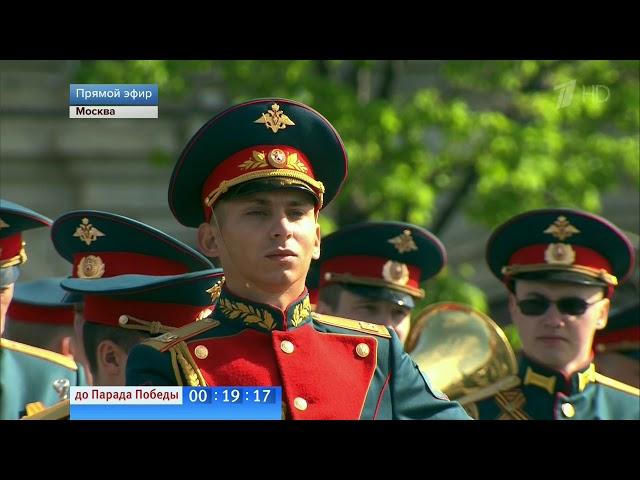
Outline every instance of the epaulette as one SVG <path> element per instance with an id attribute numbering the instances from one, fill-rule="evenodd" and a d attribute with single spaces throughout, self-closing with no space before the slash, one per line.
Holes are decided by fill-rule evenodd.
<path id="1" fill-rule="evenodd" d="M 149 346 L 161 352 L 165 352 L 177 344 L 206 331 L 214 328 L 220 325 L 220 321 L 207 318 L 202 320 L 190 323 L 184 326 L 150 339 L 144 341 L 142 344 Z"/>
<path id="2" fill-rule="evenodd" d="M 338 327 L 341 328 L 357 331 L 386 338 L 391 338 L 389 331 L 385 326 L 362 321 L 355 320 L 312 312 L 311 315 L 313 319 L 320 323 Z"/>
<path id="3" fill-rule="evenodd" d="M 58 353 L 21 343 L 6 339 L 0 339 L 0 347 L 19 352 L 34 357 L 40 358 L 65 367 L 72 370 L 77 370 L 78 366 L 74 360 L 64 355 Z"/>
<path id="4" fill-rule="evenodd" d="M 67 399 L 57 403 L 37 413 L 30 415 L 25 416 L 20 419 L 22 420 L 59 420 L 68 419 L 70 416 L 70 400 Z"/>
<path id="5" fill-rule="evenodd" d="M 619 381 L 596 372 L 595 377 L 596 382 L 607 386 L 636 396 L 640 396 L 640 389 L 631 386 Z"/>

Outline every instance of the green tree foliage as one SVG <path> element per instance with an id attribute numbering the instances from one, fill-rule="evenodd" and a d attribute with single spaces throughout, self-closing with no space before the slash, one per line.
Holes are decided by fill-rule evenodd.
<path id="1" fill-rule="evenodd" d="M 598 212 L 602 193 L 618 188 L 622 181 L 639 188 L 639 105 L 640 61 L 445 61 L 423 62 L 385 61 L 284 61 L 244 60 L 240 61 L 190 62 L 161 61 L 133 62 L 96 62 L 80 65 L 78 81 L 159 83 L 161 93 L 198 95 L 190 86 L 194 73 L 218 79 L 229 102 L 276 96 L 293 98 L 309 104 L 325 115 L 341 133 L 350 157 L 349 178 L 341 195 L 328 209 L 321 226 L 325 234 L 343 225 L 364 220 L 401 220 L 425 226 L 438 235 L 455 212 L 462 211 L 472 221 L 492 227 L 514 215 L 530 209 L 551 206 L 576 207 Z M 486 310 L 484 294 L 467 282 L 461 268 L 446 271 L 430 285 L 427 301 L 458 300 Z"/>

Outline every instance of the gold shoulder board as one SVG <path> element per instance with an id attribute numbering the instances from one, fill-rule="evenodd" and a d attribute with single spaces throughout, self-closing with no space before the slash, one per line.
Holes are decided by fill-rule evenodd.
<path id="1" fill-rule="evenodd" d="M 312 312 L 311 314 L 313 319 L 320 323 L 360 332 L 372 335 L 374 335 L 386 338 L 391 338 L 391 335 L 385 326 L 362 321 L 355 320 Z"/>
<path id="2" fill-rule="evenodd" d="M 6 339 L 0 339 L 0 347 L 26 354 L 35 357 L 40 358 L 65 367 L 74 371 L 78 369 L 76 362 L 72 359 L 61 354 L 40 348 Z"/>
<path id="3" fill-rule="evenodd" d="M 67 399 L 57 403 L 41 411 L 34 414 L 25 416 L 20 419 L 22 420 L 59 420 L 66 419 L 70 417 L 70 400 Z"/>
<path id="4" fill-rule="evenodd" d="M 164 352 L 170 349 L 175 345 L 179 343 L 206 331 L 214 328 L 220 325 L 219 320 L 207 319 L 202 320 L 190 323 L 184 326 L 145 341 L 142 344 L 149 346 L 161 352 Z"/>
<path id="5" fill-rule="evenodd" d="M 640 389 L 631 386 L 619 381 L 596 372 L 595 377 L 596 382 L 636 396 L 640 396 Z"/>

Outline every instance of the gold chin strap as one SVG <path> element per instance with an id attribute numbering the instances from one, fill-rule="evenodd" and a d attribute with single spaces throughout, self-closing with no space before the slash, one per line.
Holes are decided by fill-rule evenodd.
<path id="1" fill-rule="evenodd" d="M 537 272 L 554 270 L 559 271 L 567 271 L 584 274 L 585 275 L 603 280 L 608 284 L 614 286 L 618 285 L 617 277 L 609 273 L 603 269 L 598 269 L 577 265 L 566 265 L 535 264 L 531 265 L 513 265 L 503 266 L 501 270 L 502 275 L 511 276 L 521 273 Z"/>
<path id="2" fill-rule="evenodd" d="M 261 178 L 279 177 L 290 178 L 302 181 L 314 188 L 318 192 L 320 208 L 323 206 L 323 196 L 325 188 L 322 182 L 314 180 L 313 178 L 303 173 L 285 169 L 274 169 L 272 170 L 255 172 L 244 174 L 227 181 L 222 181 L 217 188 L 210 192 L 205 199 L 205 206 L 212 207 L 216 200 L 230 188 L 241 183 Z"/>
<path id="3" fill-rule="evenodd" d="M 523 385 L 533 385 L 543 389 L 547 391 L 551 395 L 555 392 L 556 377 L 549 377 L 537 373 L 532 370 L 531 367 L 527 367 L 527 370 L 523 381 Z"/>
<path id="4" fill-rule="evenodd" d="M 423 289 L 419 289 L 408 286 L 394 284 L 380 279 L 360 277 L 349 274 L 327 272 L 325 275 L 325 280 L 340 283 L 348 283 L 360 285 L 386 288 L 396 290 L 418 298 L 425 298 L 425 293 Z"/>
<path id="5" fill-rule="evenodd" d="M 168 332 L 173 330 L 176 328 L 166 326 L 157 321 L 147 321 L 123 313 L 119 318 L 118 322 L 120 327 L 126 329 L 144 331 L 149 333 L 154 336 L 159 334 Z"/>
<path id="6" fill-rule="evenodd" d="M 26 262 L 28 258 L 25 249 L 26 243 L 22 240 L 21 250 L 20 248 L 19 254 L 15 256 L 0 262 L 0 268 L 6 268 L 22 264 Z"/>

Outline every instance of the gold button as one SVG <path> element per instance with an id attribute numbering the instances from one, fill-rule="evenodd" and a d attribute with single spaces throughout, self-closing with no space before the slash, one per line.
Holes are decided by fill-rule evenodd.
<path id="1" fill-rule="evenodd" d="M 287 340 L 283 340 L 280 345 L 281 350 L 285 353 L 289 354 L 293 352 L 294 351 L 294 347 L 293 343 Z"/>
<path id="2" fill-rule="evenodd" d="M 126 325 L 128 322 L 128 317 L 125 315 L 121 315 L 119 318 L 119 324 L 122 326 Z"/>
<path id="3" fill-rule="evenodd" d="M 208 356 L 208 350 L 206 346 L 202 345 L 198 345 L 195 349 L 195 354 L 197 358 L 202 359 L 206 359 Z"/>
<path id="4" fill-rule="evenodd" d="M 365 358 L 370 354 L 370 350 L 369 346 L 365 343 L 359 343 L 356 347 L 356 351 L 357 355 L 363 358 Z"/>
<path id="5" fill-rule="evenodd" d="M 575 413 L 575 408 L 569 403 L 563 403 L 561 407 L 562 412 L 567 418 L 571 418 L 574 417 Z"/>
<path id="6" fill-rule="evenodd" d="M 296 397 L 294 400 L 294 407 L 299 410 L 302 411 L 306 410 L 308 405 L 306 400 L 305 399 L 300 397 Z"/>

